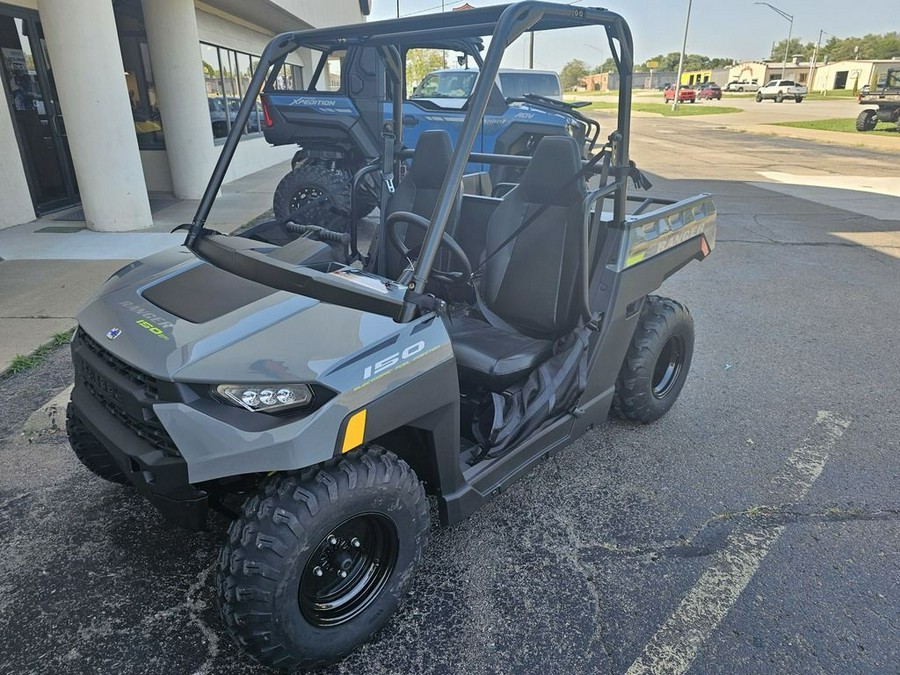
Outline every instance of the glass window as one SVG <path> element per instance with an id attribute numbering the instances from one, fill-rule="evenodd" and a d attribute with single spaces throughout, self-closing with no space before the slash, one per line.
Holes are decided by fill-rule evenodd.
<path id="1" fill-rule="evenodd" d="M 122 0 L 114 4 L 114 12 L 124 68 L 124 75 L 131 105 L 135 131 L 140 149 L 161 149 L 165 148 L 163 128 L 158 105 L 141 4 L 138 0 Z"/>
<path id="2" fill-rule="evenodd" d="M 215 138 L 223 138 L 228 135 L 237 117 L 243 97 L 248 88 L 258 62 L 257 56 L 201 42 L 201 57 L 209 102 L 210 120 Z M 262 132 L 263 114 L 259 99 L 251 111 L 247 124 L 243 131 L 244 135 Z"/>
<path id="3" fill-rule="evenodd" d="M 324 66 L 318 76 L 310 85 L 309 91 L 336 92 L 341 90 L 342 63 L 346 55 L 346 50 L 332 52 L 328 55 Z M 317 70 L 322 56 L 322 52 L 311 51 Z"/>

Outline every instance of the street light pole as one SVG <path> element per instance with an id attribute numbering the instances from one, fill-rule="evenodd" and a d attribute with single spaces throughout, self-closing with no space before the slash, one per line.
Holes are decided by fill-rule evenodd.
<path id="1" fill-rule="evenodd" d="M 774 6 L 767 2 L 755 2 L 755 4 L 768 6 L 771 9 L 790 22 L 789 31 L 782 64 L 781 80 L 785 78 L 786 65 L 792 34 L 792 28 L 794 16 Z"/>
<path id="2" fill-rule="evenodd" d="M 689 28 L 692 0 L 688 0 L 685 26 L 682 49 L 680 54 L 678 70 L 672 110 L 674 111 L 678 109 L 685 54 Z"/>
<path id="3" fill-rule="evenodd" d="M 397 18 L 400 18 L 400 0 L 397 0 L 396 3 L 396 8 Z"/>

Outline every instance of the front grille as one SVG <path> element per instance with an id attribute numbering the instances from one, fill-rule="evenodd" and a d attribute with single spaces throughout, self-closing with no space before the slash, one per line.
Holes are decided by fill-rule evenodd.
<path id="1" fill-rule="evenodd" d="M 118 374 L 122 375 L 142 390 L 147 403 L 141 401 L 141 418 L 135 417 L 122 402 L 124 394 L 120 392 L 114 383 L 103 377 L 84 359 L 76 359 L 76 367 L 80 374 L 80 381 L 91 395 L 96 400 L 114 417 L 144 442 L 170 456 L 180 456 L 176 445 L 153 412 L 152 402 L 160 400 L 158 383 L 156 379 L 122 361 L 107 351 L 80 328 L 75 337 L 75 347 L 83 346 Z"/>
<path id="2" fill-rule="evenodd" d="M 157 381 L 152 377 L 122 361 L 104 349 L 100 344 L 79 328 L 76 338 L 80 340 L 87 348 L 109 366 L 132 382 L 142 387 L 147 398 L 154 401 L 159 401 L 159 394 Z"/>

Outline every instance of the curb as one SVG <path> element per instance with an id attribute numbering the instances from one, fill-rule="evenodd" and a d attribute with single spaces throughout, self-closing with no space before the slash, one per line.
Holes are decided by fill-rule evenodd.
<path id="1" fill-rule="evenodd" d="M 73 389 L 74 385 L 70 385 L 57 394 L 28 417 L 21 430 L 22 435 L 30 437 L 47 433 L 54 433 L 65 428 L 65 413 L 69 398 Z"/>

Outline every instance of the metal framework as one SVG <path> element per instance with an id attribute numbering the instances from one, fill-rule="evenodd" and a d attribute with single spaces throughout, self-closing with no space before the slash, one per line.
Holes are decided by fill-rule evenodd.
<path id="1" fill-rule="evenodd" d="M 602 26 L 620 77 L 617 129 L 614 135 L 611 175 L 614 180 L 608 193 L 614 202 L 612 227 L 624 227 L 627 205 L 627 188 L 633 67 L 633 43 L 630 30 L 622 16 L 604 9 L 576 7 L 545 2 L 531 1 L 430 16 L 412 17 L 322 29 L 286 33 L 276 36 L 264 50 L 184 242 L 197 256 L 237 274 L 283 290 L 298 292 L 324 301 L 386 315 L 404 322 L 413 318 L 415 307 L 409 298 L 422 293 L 432 269 L 452 207 L 456 189 L 460 184 L 506 48 L 525 32 L 597 25 Z M 383 294 L 342 278 L 308 268 L 292 266 L 246 248 L 230 238 L 210 232 L 204 226 L 259 93 L 293 50 L 303 47 L 326 51 L 354 44 L 379 48 L 394 84 L 393 117 L 399 120 L 403 77 L 398 48 L 409 43 L 491 36 L 491 41 L 457 141 L 419 257 L 411 277 L 402 279 L 402 284 L 388 284 Z M 402 125 L 393 125 L 397 162 L 402 144 Z"/>

